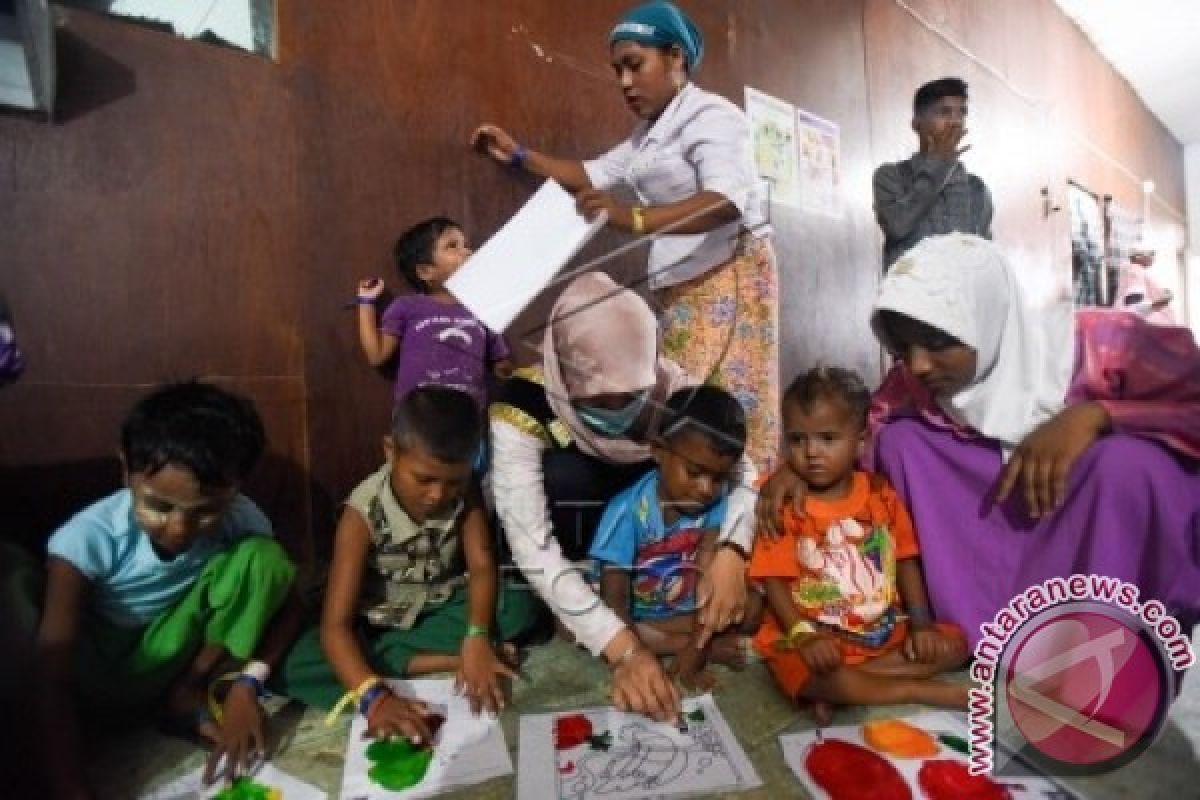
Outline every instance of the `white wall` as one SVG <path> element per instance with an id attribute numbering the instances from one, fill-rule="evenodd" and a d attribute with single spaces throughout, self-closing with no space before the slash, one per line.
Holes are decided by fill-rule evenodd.
<path id="1" fill-rule="evenodd" d="M 1193 143 L 1185 148 L 1186 203 L 1187 209 L 1187 259 L 1185 278 L 1188 319 L 1194 333 L 1200 340 L 1200 143 Z"/>

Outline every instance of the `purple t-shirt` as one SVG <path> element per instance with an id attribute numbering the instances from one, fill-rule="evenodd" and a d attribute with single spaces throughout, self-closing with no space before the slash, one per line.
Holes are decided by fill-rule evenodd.
<path id="1" fill-rule="evenodd" d="M 381 331 L 400 340 L 395 385 L 395 396 L 398 400 L 413 388 L 430 384 L 459 389 L 472 395 L 481 408 L 485 408 L 487 375 L 492 365 L 509 357 L 509 350 L 503 337 L 489 330 L 460 303 L 446 304 L 425 295 L 408 295 L 396 298 L 384 312 L 380 325 Z"/>

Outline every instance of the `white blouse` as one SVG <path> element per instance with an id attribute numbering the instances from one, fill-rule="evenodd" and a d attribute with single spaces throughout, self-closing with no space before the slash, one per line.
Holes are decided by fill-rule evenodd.
<path id="1" fill-rule="evenodd" d="M 757 236 L 767 234 L 766 188 L 756 173 L 750 126 L 744 112 L 728 100 L 689 83 L 672 100 L 651 127 L 647 120 L 640 123 L 629 138 L 602 156 L 582 163 L 593 187 L 603 190 L 623 188 L 633 192 L 640 203 L 650 206 L 679 202 L 701 191 L 716 191 L 735 206 L 742 218 L 702 234 L 656 234 L 650 248 L 648 268 L 650 289 L 662 289 L 691 279 L 733 258 L 740 229 L 753 228 Z"/>
<path id="2" fill-rule="evenodd" d="M 490 422 L 492 488 L 496 509 L 505 531 L 514 560 L 529 582 L 578 642 L 598 656 L 625 625 L 586 582 L 584 570 L 566 559 L 556 538 L 552 535 L 548 505 L 543 483 L 542 456 L 548 446 L 543 440 L 493 416 Z M 721 529 L 720 540 L 734 542 L 750 553 L 754 540 L 755 472 L 750 460 L 742 457 L 729 499 L 728 512 Z"/>

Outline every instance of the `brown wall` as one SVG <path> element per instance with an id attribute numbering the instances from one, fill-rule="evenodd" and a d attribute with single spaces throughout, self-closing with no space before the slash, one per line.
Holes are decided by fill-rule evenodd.
<path id="1" fill-rule="evenodd" d="M 12 535 L 32 540 L 117 481 L 112 445 L 123 411 L 147 386 L 166 378 L 207 375 L 254 396 L 267 421 L 273 452 L 250 488 L 301 552 L 311 533 L 326 542 L 338 499 L 376 462 L 390 395 L 387 380 L 361 363 L 351 315 L 340 308 L 359 276 L 392 275 L 389 246 L 403 226 L 437 212 L 457 217 L 476 239 L 487 238 L 536 185 L 467 151 L 472 127 L 485 120 L 505 125 L 538 149 L 579 157 L 596 153 L 620 139 L 631 123 L 608 76 L 603 36 L 627 0 L 459 0 L 359 0 L 349 12 L 343 3 L 279 0 L 280 64 L 73 11 L 59 37 L 61 114 L 53 124 L 14 114 L 0 117 L 0 288 L 9 294 L 31 366 L 23 382 L 0 393 L 0 510 Z M 970 167 L 990 183 L 997 202 L 996 233 L 1032 268 L 1061 277 L 1066 226 L 1061 214 L 1043 218 L 1039 188 L 1075 178 L 1136 205 L 1139 184 L 1079 141 L 1081 137 L 1140 177 L 1153 178 L 1167 204 L 1183 209 L 1182 150 L 1049 0 L 970 1 L 820 0 L 683 0 L 707 34 L 708 54 L 698 82 L 741 103 L 747 83 L 840 124 L 845 214 L 836 222 L 776 208 L 773 216 L 781 265 L 785 378 L 817 359 L 854 365 L 876 380 L 879 360 L 864 319 L 878 278 L 879 239 L 870 210 L 870 174 L 876 162 L 903 157 L 912 149 L 909 102 L 916 84 L 944 74 L 961 74 L 973 84 Z M 509 333 L 516 342 L 535 324 L 544 301 Z M 637 270 L 634 255 L 612 264 L 623 275 Z M 600 254 L 621 239 L 608 235 L 590 251 Z M 915 14 L 944 31 L 931 34 Z"/>

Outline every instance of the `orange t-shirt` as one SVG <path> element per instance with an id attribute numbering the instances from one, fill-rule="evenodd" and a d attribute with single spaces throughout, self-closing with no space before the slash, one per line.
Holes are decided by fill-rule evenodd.
<path id="1" fill-rule="evenodd" d="M 896 587 L 895 562 L 919 555 L 911 518 L 892 486 L 882 476 L 855 471 L 849 492 L 843 498 L 828 501 L 811 497 L 805 500 L 803 516 L 788 508 L 784 511 L 781 537 L 773 541 L 764 536 L 757 536 L 748 572 L 750 579 L 788 578 L 793 599 L 805 618 L 841 630 L 872 644 L 886 640 L 895 624 Z M 758 638 L 768 645 L 784 635 L 770 613 Z"/>

